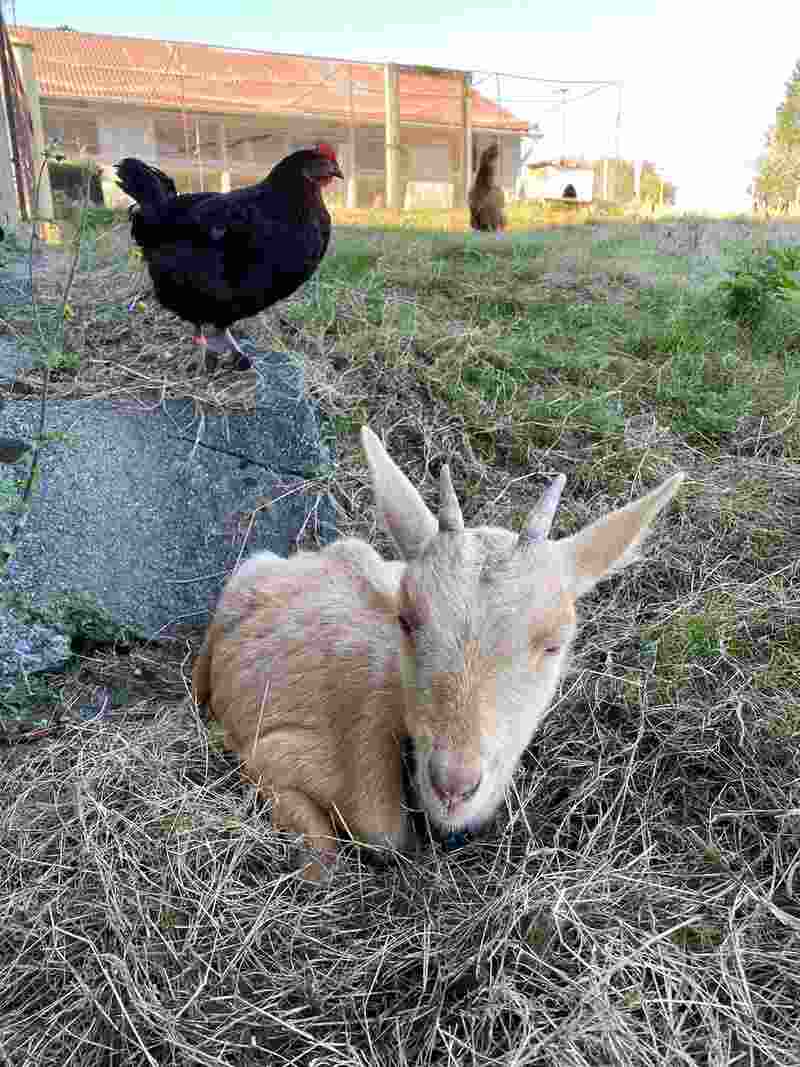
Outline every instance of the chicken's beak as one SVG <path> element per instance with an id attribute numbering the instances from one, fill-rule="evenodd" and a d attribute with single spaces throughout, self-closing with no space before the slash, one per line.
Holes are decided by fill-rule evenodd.
<path id="1" fill-rule="evenodd" d="M 343 175 L 336 161 L 328 158 L 320 158 L 312 161 L 305 171 L 306 176 L 310 179 L 322 182 L 326 184 L 335 177 L 343 179 Z"/>

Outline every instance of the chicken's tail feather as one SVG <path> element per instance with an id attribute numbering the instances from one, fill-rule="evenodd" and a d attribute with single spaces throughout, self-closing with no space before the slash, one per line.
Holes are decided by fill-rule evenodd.
<path id="1" fill-rule="evenodd" d="M 136 158 L 126 158 L 116 165 L 117 183 L 124 192 L 138 203 L 148 221 L 156 221 L 162 207 L 178 194 L 174 181 L 162 171 Z"/>

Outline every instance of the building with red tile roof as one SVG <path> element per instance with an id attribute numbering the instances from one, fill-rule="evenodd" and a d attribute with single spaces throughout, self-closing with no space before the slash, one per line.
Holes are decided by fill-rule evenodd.
<path id="1" fill-rule="evenodd" d="M 288 151 L 324 139 L 335 146 L 346 175 L 349 200 L 370 203 L 383 192 L 386 153 L 384 127 L 387 77 L 385 65 L 217 47 L 211 45 L 84 33 L 73 30 L 10 26 L 11 37 L 31 45 L 46 137 L 59 140 L 70 157 L 93 157 L 107 170 L 124 155 L 136 155 L 162 167 L 184 188 L 225 188 L 258 180 Z M 501 179 L 511 192 L 519 165 L 520 141 L 530 124 L 471 88 L 466 72 L 397 65 L 395 81 L 399 124 L 399 166 L 405 207 L 428 201 L 448 206 L 463 197 L 466 165 L 471 170 L 483 146 L 496 139 L 501 143 Z"/>

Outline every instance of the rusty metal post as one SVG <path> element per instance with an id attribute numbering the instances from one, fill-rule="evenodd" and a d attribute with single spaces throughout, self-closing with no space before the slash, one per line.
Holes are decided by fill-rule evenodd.
<path id="1" fill-rule="evenodd" d="M 33 127 L 34 174 L 38 174 L 44 156 L 45 144 L 38 83 L 34 73 L 33 58 L 33 46 L 11 36 L 12 47 L 30 110 Z M 40 181 L 38 205 L 34 205 L 34 214 L 38 219 L 52 221 L 54 217 L 54 208 L 48 167 L 45 167 Z"/>

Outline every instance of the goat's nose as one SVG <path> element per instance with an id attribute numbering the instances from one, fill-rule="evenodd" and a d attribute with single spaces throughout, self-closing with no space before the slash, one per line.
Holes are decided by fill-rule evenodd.
<path id="1" fill-rule="evenodd" d="M 481 770 L 479 761 L 473 762 L 459 753 L 436 747 L 430 757 L 429 769 L 432 786 L 441 799 L 451 803 L 463 802 L 475 793 L 481 781 Z"/>

